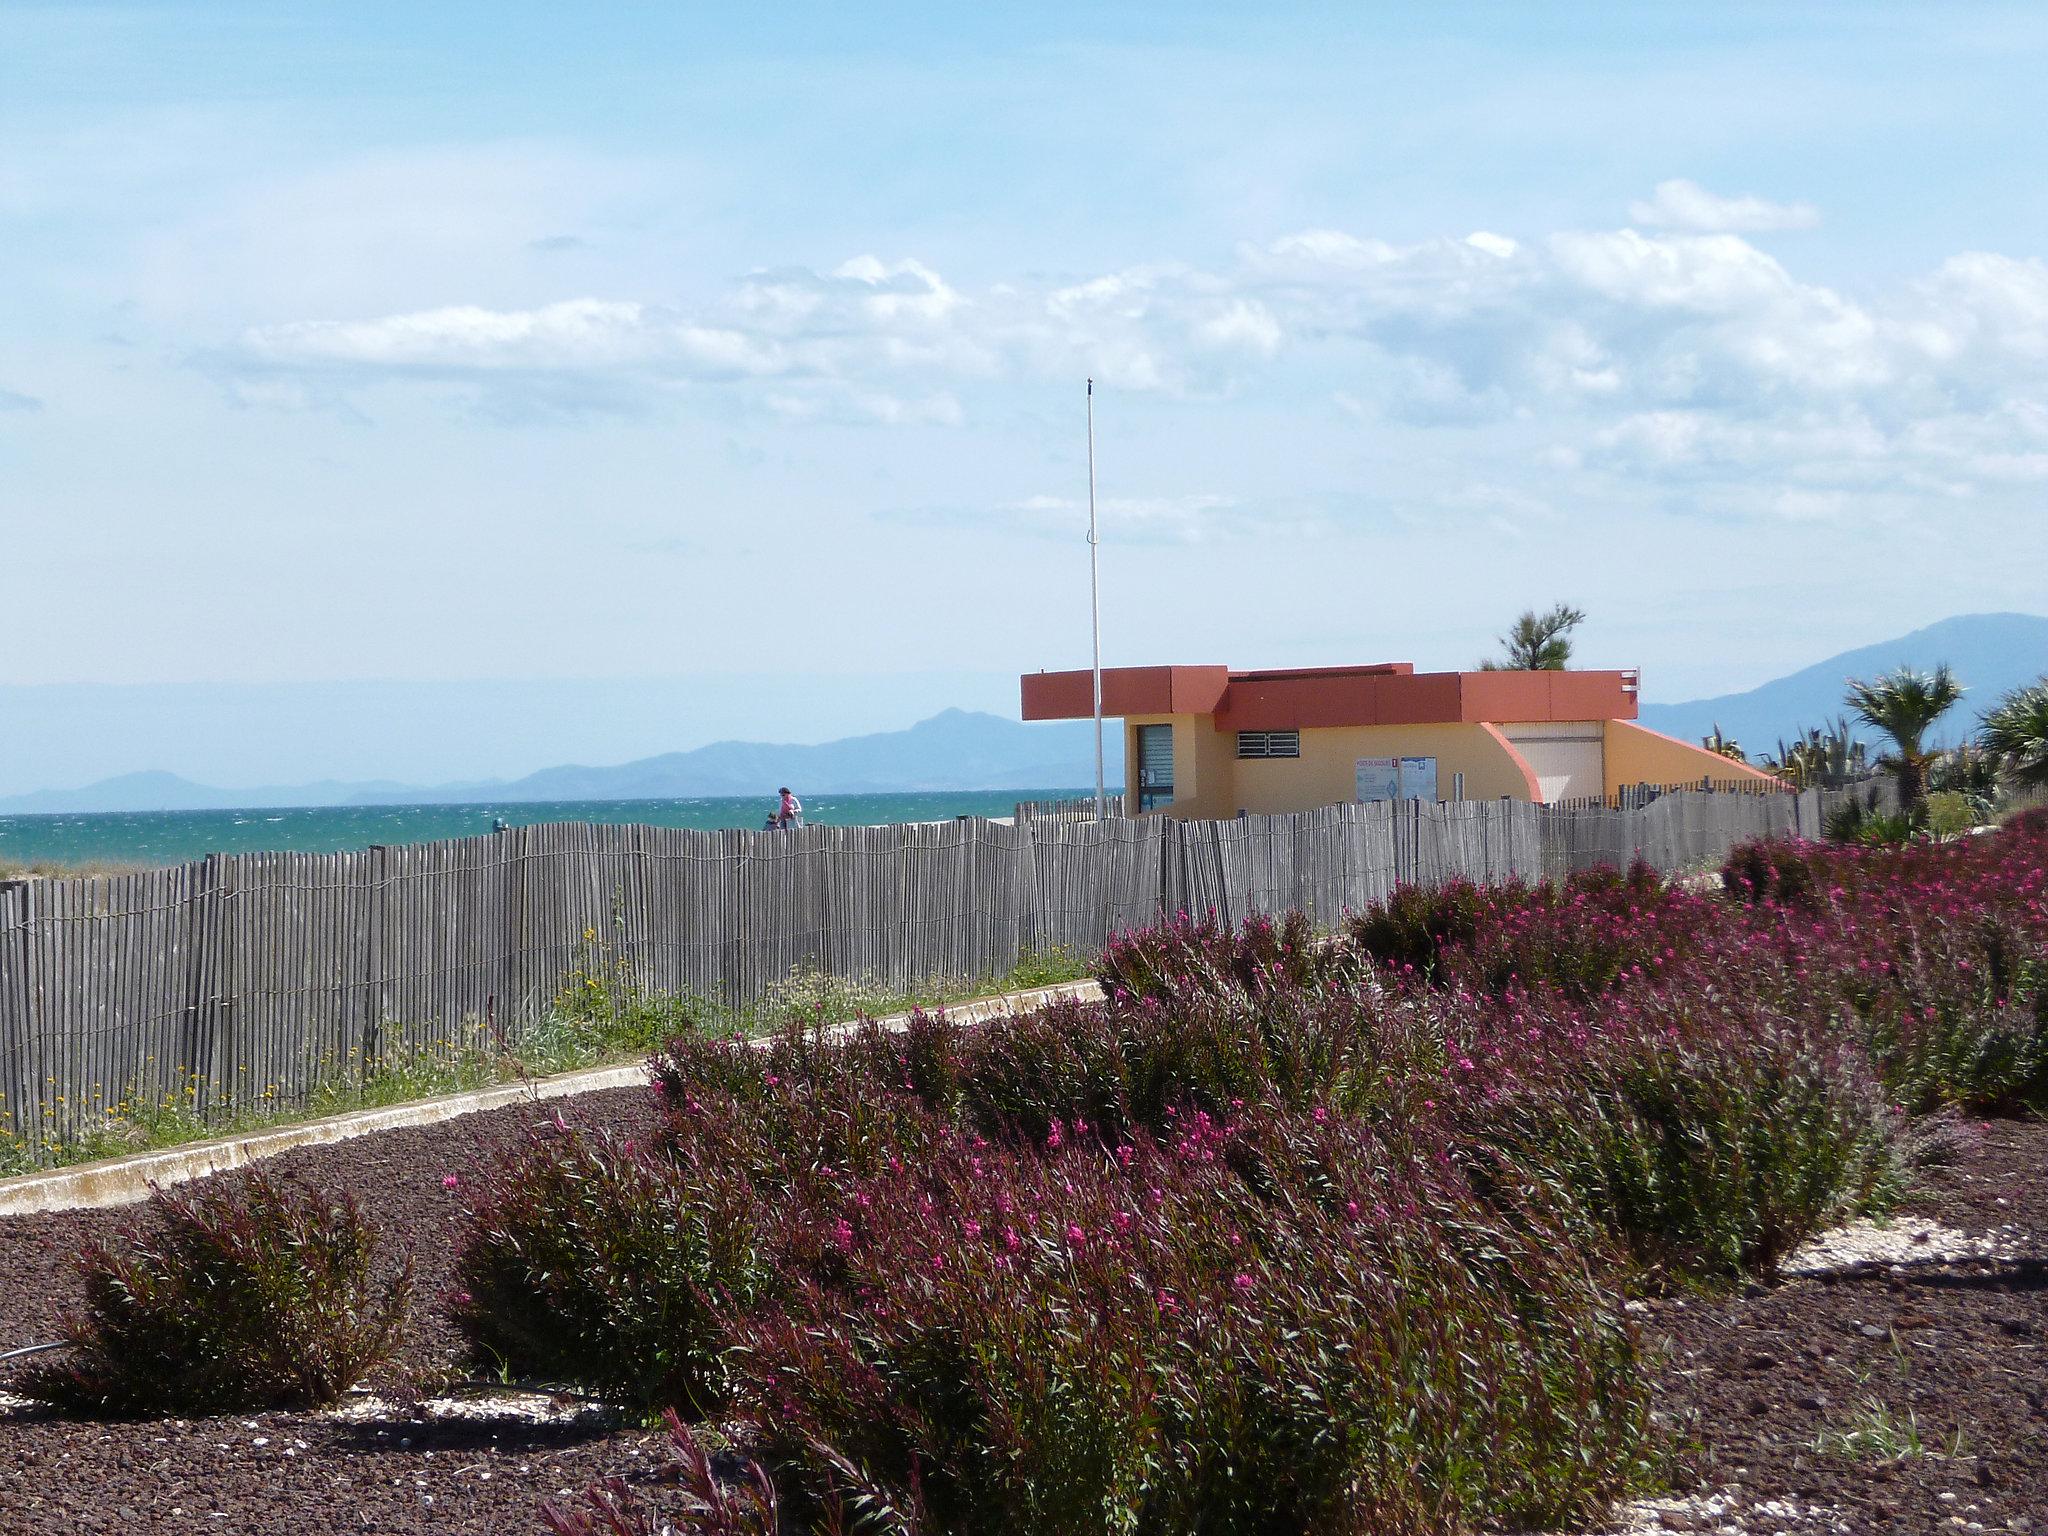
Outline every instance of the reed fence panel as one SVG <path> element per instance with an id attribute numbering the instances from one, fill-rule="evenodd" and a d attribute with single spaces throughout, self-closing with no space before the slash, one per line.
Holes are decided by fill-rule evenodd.
<path id="1" fill-rule="evenodd" d="M 1855 790 L 1797 793 L 1664 792 L 1571 809 L 1513 802 L 1377 803 L 1204 823 L 1055 812 L 1016 820 L 772 831 L 708 831 L 571 824 L 530 826 L 468 839 L 331 854 L 230 854 L 136 875 L 0 883 L 0 1124 L 25 1137 L 71 1133 L 122 1100 L 177 1098 L 204 1111 L 229 1102 L 302 1103 L 324 1076 L 364 1071 L 399 1052 L 474 1044 L 485 1024 L 512 1040 L 541 1016 L 572 974 L 601 951 L 649 988 L 745 1005 L 800 966 L 906 986 L 935 978 L 997 975 L 1036 946 L 1099 947 L 1112 933 L 1181 911 L 1228 920 L 1301 908 L 1326 924 L 1406 883 L 1548 877 L 1641 858 L 1666 874 L 1719 860 L 1735 842 L 1761 835 L 1818 836 L 1824 811 Z"/>

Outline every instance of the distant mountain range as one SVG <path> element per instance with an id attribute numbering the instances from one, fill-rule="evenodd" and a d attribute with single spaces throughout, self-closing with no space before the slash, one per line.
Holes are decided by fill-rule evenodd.
<path id="1" fill-rule="evenodd" d="M 1904 665 L 1925 669 L 1947 662 L 1967 689 L 1962 703 L 1937 727 L 1934 736 L 1953 742 L 1973 731 L 1978 719 L 2004 692 L 2048 674 L 2048 618 L 2021 614 L 1983 614 L 1954 617 L 1895 639 L 1845 652 L 1749 691 L 1680 703 L 1640 705 L 1639 723 L 1683 740 L 1696 741 L 1718 727 L 1725 737 L 1737 741 L 1753 759 L 1776 752 L 1777 742 L 1846 714 L 1843 698 L 1848 678 L 1867 679 Z M 1875 735 L 1864 727 L 1859 734 L 1867 741 Z"/>
<path id="2" fill-rule="evenodd" d="M 429 803 L 516 802 L 767 795 L 786 782 L 803 794 L 944 790 L 1022 790 L 1093 783 L 1092 729 L 1086 721 L 1031 724 L 954 709 L 902 730 L 802 746 L 730 741 L 610 766 L 557 765 L 514 780 L 485 780 L 418 786 L 379 780 L 220 790 L 161 771 L 128 774 L 79 788 L 0 797 L 0 814 Z M 1943 728 L 1949 741 L 1964 735 L 2002 692 L 2048 673 L 2048 618 L 2018 614 L 1982 614 L 1952 618 L 1893 640 L 1842 653 L 1747 692 L 1685 702 L 1641 705 L 1641 723 L 1681 739 L 1698 740 L 1717 726 L 1755 757 L 1773 751 L 1778 740 L 1843 714 L 1844 681 L 1908 665 L 1925 668 L 1947 660 L 1970 690 Z M 1107 732 L 1109 783 L 1122 782 L 1121 731 Z"/>
<path id="3" fill-rule="evenodd" d="M 0 798 L 0 814 L 225 809 L 268 807 L 689 798 L 740 795 L 770 796 L 785 783 L 801 794 L 1035 789 L 1093 783 L 1093 733 L 1087 721 L 1027 725 L 989 714 L 953 709 L 905 729 L 812 745 L 723 742 L 613 766 L 571 765 L 547 768 L 518 779 L 459 782 L 421 787 L 381 781 L 238 789 L 215 789 L 161 770 L 123 775 L 73 790 L 51 790 Z M 1112 786 L 1122 781 L 1121 732 L 1106 731 L 1106 773 Z"/>

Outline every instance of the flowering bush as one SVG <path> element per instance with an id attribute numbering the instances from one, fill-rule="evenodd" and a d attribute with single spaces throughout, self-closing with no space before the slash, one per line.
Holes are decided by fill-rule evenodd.
<path id="1" fill-rule="evenodd" d="M 1485 890 L 1461 877 L 1434 887 L 1408 885 L 1398 886 L 1386 900 L 1348 919 L 1347 936 L 1358 950 L 1388 973 L 1404 977 L 1427 978 L 1435 976 L 1451 948 L 1470 944 L 1478 934 L 1485 908 L 1491 904 Z"/>
<path id="2" fill-rule="evenodd" d="M 787 1297 L 731 1320 L 734 1421 L 798 1521 L 823 1526 L 839 1512 L 882 1529 L 978 1532 L 1330 1529 L 1409 1530 L 1568 1516 L 1597 1506 L 1632 1475 L 1644 1430 L 1644 1390 L 1631 1335 L 1601 1271 L 1539 1205 L 1477 1199 L 1457 1167 L 1326 1115 L 1269 1115 L 1228 1122 L 1195 1109 L 1166 1137 L 1105 1141 L 1091 1125 L 1063 1125 L 1044 1144 L 996 1143 L 968 1130 L 936 1131 L 928 1157 L 829 1180 L 838 1192 L 808 1212 L 824 1241 L 782 1249 Z M 618 1489 L 598 1488 L 586 1510 L 551 1515 L 558 1531 L 662 1528 Z M 752 1530 L 700 1488 L 663 1516 L 685 1530 Z"/>
<path id="3" fill-rule="evenodd" d="M 66 1317 L 69 1357 L 27 1374 L 21 1390 L 64 1411 L 126 1415 L 219 1413 L 329 1403 L 394 1352 L 406 1313 L 410 1269 L 379 1273 L 374 1235 L 350 1198 L 296 1190 L 257 1174 L 190 1192 L 156 1192 L 147 1209 L 148 1226 L 132 1228 L 113 1243 L 95 1243 L 78 1258 L 85 1294 L 83 1309 Z"/>
<path id="4" fill-rule="evenodd" d="M 1734 848 L 1719 872 L 1725 891 L 1751 902 L 1775 901 L 1788 906 L 1811 907 L 1818 902 L 1814 862 L 1802 854 L 1797 846 L 1774 839 L 1758 839 Z"/>
<path id="5" fill-rule="evenodd" d="M 945 1531 L 1429 1531 L 1587 1519 L 1636 1475 L 1646 1446 L 1641 1374 L 1618 1298 L 1635 1285 L 1714 1283 L 1771 1267 L 1817 1227 L 1890 1198 L 1905 1150 L 1925 1141 L 1908 1112 L 1963 1107 L 2048 1107 L 2048 817 L 1988 837 L 1894 850 L 1760 844 L 1732 856 L 1718 894 L 1669 889 L 1646 870 L 1595 871 L 1554 886 L 1405 888 L 1320 941 L 1298 917 L 1239 928 L 1187 917 L 1117 939 L 1102 965 L 1106 999 L 964 1029 L 933 1012 L 896 1034 L 793 1029 L 761 1050 L 730 1041 L 679 1039 L 653 1063 L 663 1124 L 639 1150 L 565 1139 L 503 1181 L 483 1241 L 534 1334 L 522 1359 L 569 1361 L 589 1344 L 548 1344 L 549 1329 L 602 1341 L 608 1357 L 576 1371 L 700 1413 L 713 1402 L 752 1468 L 735 1493 L 678 1427 L 681 1492 L 649 1501 L 613 1488 L 548 1516 L 559 1532 Z M 478 1337 L 499 1304 L 472 1287 Z M 573 1242 L 539 1235 L 556 1220 L 582 1224 Z"/>
<path id="6" fill-rule="evenodd" d="M 747 1334 L 739 1355 L 763 1448 L 815 1497 L 904 1508 L 923 1527 L 948 1531 L 1402 1529 L 1424 1520 L 1525 1519 L 1578 1510 L 1620 1485 L 1641 1430 L 1642 1388 L 1617 1307 L 1567 1245 L 1542 1242 L 1476 1203 L 1451 1171 L 1415 1169 L 1356 1134 L 1279 1118 L 1231 1127 L 1197 1114 L 1177 1141 L 1121 1143 L 1116 1156 L 1070 1141 L 1052 1156 L 999 1157 L 968 1149 L 869 1193 L 844 1284 L 807 1288 L 798 1305 Z"/>
<path id="7" fill-rule="evenodd" d="M 1117 934 L 1105 948 L 1097 978 L 1109 996 L 1127 995 L 1140 998 L 1196 987 L 1219 993 L 1252 993 L 1314 985 L 1331 974 L 1334 951 L 1319 943 L 1306 915 L 1295 911 L 1278 920 L 1256 915 L 1235 930 L 1219 922 L 1213 912 L 1197 919 L 1184 912 L 1158 927 Z"/>

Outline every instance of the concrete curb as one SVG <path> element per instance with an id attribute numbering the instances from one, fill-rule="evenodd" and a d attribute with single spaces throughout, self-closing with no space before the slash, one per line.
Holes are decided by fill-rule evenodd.
<path id="1" fill-rule="evenodd" d="M 497 1108 L 647 1084 L 643 1063 L 589 1069 L 365 1111 L 356 1111 L 275 1128 L 0 1180 L 0 1217 L 131 1204 L 147 1199 L 153 1186 L 172 1186 L 237 1168 L 302 1147 L 324 1145 L 395 1129 L 428 1125 Z M 969 1001 L 939 1009 L 954 1021 L 972 1025 L 996 1017 L 1032 1012 L 1060 1000 L 1096 1001 L 1103 995 L 1097 982 L 1085 980 Z M 883 1030 L 902 1030 L 911 1016 L 907 1011 L 874 1021 Z M 829 1033 L 842 1036 L 861 1028 L 860 1020 L 836 1025 Z"/>

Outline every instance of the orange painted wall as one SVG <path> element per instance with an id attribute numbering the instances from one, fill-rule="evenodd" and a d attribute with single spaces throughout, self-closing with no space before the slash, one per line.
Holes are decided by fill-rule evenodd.
<path id="1" fill-rule="evenodd" d="M 1227 668 L 1220 666 L 1105 667 L 1103 674 L 1104 716 L 1159 715 L 1214 712 L 1222 699 L 1229 680 Z M 1024 674 L 1021 678 L 1021 718 L 1027 721 L 1093 717 L 1093 676 L 1088 670 Z"/>

